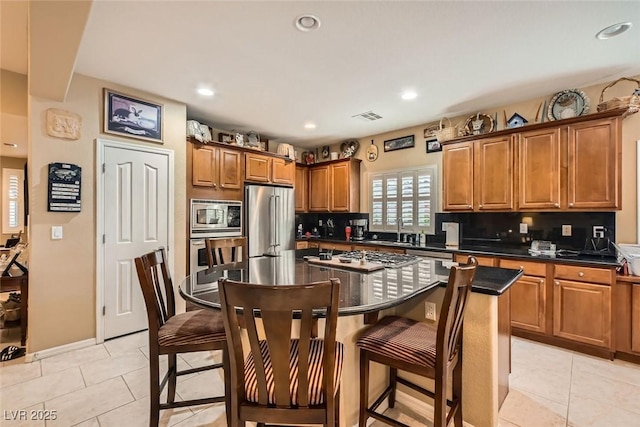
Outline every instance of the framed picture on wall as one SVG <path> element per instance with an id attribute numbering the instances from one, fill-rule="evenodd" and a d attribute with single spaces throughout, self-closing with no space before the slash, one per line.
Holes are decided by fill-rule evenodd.
<path id="1" fill-rule="evenodd" d="M 410 135 L 408 136 L 402 137 L 384 141 L 384 150 L 385 152 L 414 147 L 414 135 Z"/>
<path id="2" fill-rule="evenodd" d="M 121 94 L 105 88 L 104 93 L 105 103 L 104 132 L 159 143 L 163 143 L 163 105 Z"/>
<path id="3" fill-rule="evenodd" d="M 430 139 L 426 141 L 426 152 L 429 153 L 442 151 L 442 146 L 438 140 L 434 138 L 435 139 Z"/>

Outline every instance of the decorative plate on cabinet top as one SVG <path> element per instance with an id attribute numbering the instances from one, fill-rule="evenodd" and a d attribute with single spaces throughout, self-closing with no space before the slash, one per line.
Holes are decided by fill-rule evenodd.
<path id="1" fill-rule="evenodd" d="M 589 99 L 583 91 L 576 89 L 572 89 L 568 90 L 564 90 L 555 94 L 548 105 L 547 116 L 550 120 L 557 120 L 580 116 L 589 112 L 590 103 Z"/>
<path id="2" fill-rule="evenodd" d="M 345 158 L 353 157 L 356 153 L 359 147 L 359 141 L 357 140 L 350 140 L 343 142 L 341 145 L 342 157 Z"/>
<path id="3" fill-rule="evenodd" d="M 494 121 L 492 117 L 488 115 L 480 113 L 470 116 L 466 121 L 464 125 L 464 130 L 467 135 L 476 135 L 488 133 L 493 131 Z"/>

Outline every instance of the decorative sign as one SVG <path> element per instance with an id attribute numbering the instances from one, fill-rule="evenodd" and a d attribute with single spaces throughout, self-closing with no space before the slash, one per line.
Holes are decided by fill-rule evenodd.
<path id="1" fill-rule="evenodd" d="M 61 163 L 50 163 L 48 177 L 48 212 L 81 212 L 81 167 L 76 165 Z"/>
<path id="2" fill-rule="evenodd" d="M 408 136 L 402 137 L 384 141 L 384 150 L 385 152 L 414 147 L 414 135 L 410 135 Z"/>

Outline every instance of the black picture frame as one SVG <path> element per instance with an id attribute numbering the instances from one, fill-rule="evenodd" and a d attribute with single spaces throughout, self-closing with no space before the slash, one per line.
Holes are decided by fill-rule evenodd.
<path id="1" fill-rule="evenodd" d="M 384 141 L 384 152 L 394 151 L 400 149 L 411 148 L 415 146 L 415 135 L 410 135 L 404 137 L 396 138 Z"/>
<path id="2" fill-rule="evenodd" d="M 434 138 L 435 139 L 430 139 L 426 140 L 426 153 L 429 153 L 438 152 L 442 151 L 442 145 L 438 140 Z"/>
<path id="3" fill-rule="evenodd" d="M 104 132 L 132 138 L 163 144 L 163 105 L 161 104 L 125 95 L 109 89 L 105 88 L 104 93 L 105 106 L 104 107 Z"/>

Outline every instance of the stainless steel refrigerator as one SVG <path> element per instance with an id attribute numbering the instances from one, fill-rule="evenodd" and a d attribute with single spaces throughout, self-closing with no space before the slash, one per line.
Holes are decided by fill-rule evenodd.
<path id="1" fill-rule="evenodd" d="M 282 251 L 295 249 L 295 203 L 294 192 L 293 188 L 255 185 L 247 185 L 245 189 L 245 234 L 248 240 L 248 257 L 253 257 L 266 255 L 277 256 Z"/>

